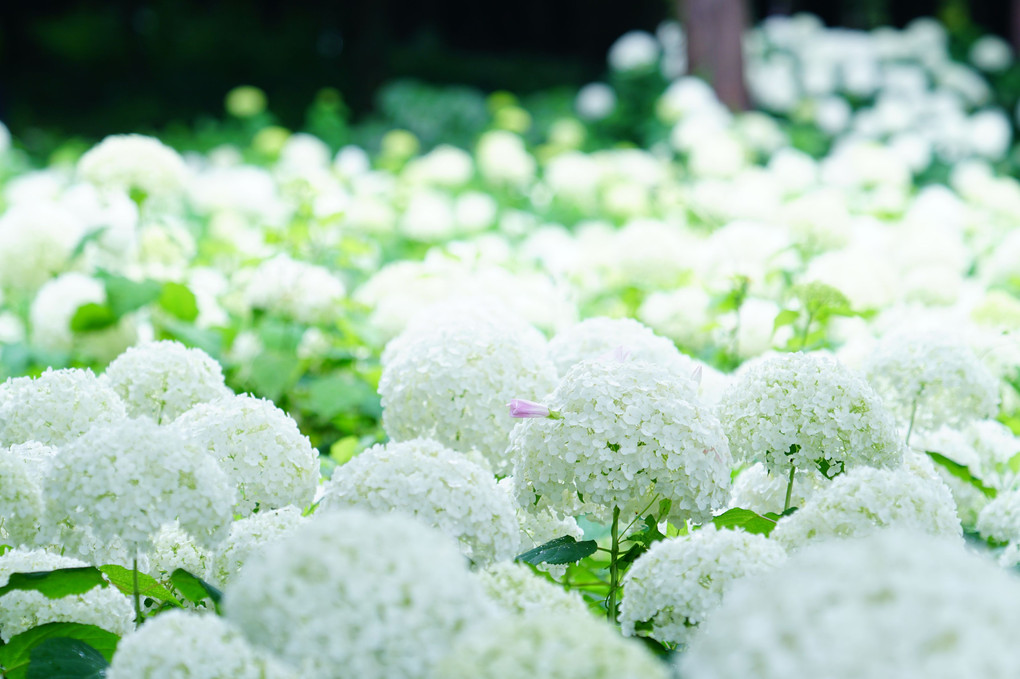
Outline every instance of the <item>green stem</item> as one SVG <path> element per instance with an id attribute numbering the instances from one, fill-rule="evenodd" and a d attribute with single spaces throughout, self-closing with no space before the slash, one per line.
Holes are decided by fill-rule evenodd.
<path id="1" fill-rule="evenodd" d="M 812 322 L 813 318 L 813 313 L 808 313 L 804 327 L 800 337 L 800 351 L 803 351 L 806 347 L 810 326 Z"/>
<path id="2" fill-rule="evenodd" d="M 909 447 L 909 443 L 914 425 L 917 408 L 919 399 L 915 398 L 913 402 L 908 428 L 906 436 L 905 444 Z"/>
<path id="3" fill-rule="evenodd" d="M 617 620 L 617 592 L 619 585 L 619 524 L 620 508 L 616 506 L 613 513 L 613 520 L 611 530 L 612 545 L 611 550 L 610 573 L 610 588 L 607 603 L 607 618 L 611 623 L 615 624 Z"/>
<path id="4" fill-rule="evenodd" d="M 787 488 L 786 492 L 783 512 L 785 513 L 790 508 L 796 468 L 791 461 L 791 466 Z"/>
<path id="5" fill-rule="evenodd" d="M 140 600 L 140 592 L 138 572 L 138 565 L 137 550 L 133 559 L 133 567 L 132 571 L 133 579 L 133 598 L 136 617 L 136 627 L 141 625 L 142 621 L 141 605 Z"/>

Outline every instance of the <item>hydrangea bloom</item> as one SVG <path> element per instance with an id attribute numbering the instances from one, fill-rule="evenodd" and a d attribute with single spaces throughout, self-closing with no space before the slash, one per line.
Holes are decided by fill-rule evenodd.
<path id="1" fill-rule="evenodd" d="M 335 470 L 319 506 L 323 509 L 358 507 L 377 513 L 396 511 L 407 513 L 457 539 L 466 556 L 478 565 L 513 558 L 519 551 L 518 525 L 512 504 L 498 487 L 491 473 L 454 451 L 431 439 L 414 439 L 374 446 Z"/>
<path id="2" fill-rule="evenodd" d="M 703 626 L 678 664 L 683 677 L 691 679 L 807 679 L 819 677 L 834 679 L 886 676 L 902 679 L 952 679 L 972 675 L 977 667 L 982 677 L 1008 678 L 1020 674 L 1020 656 L 1015 651 L 1015 631 L 1020 623 L 1020 582 L 979 556 L 968 552 L 959 541 L 887 529 L 863 538 L 818 543 L 790 557 L 785 567 L 736 583 Z"/>
<path id="3" fill-rule="evenodd" d="M 209 577 L 214 584 L 225 586 L 230 582 L 252 554 L 256 554 L 266 545 L 288 535 L 306 520 L 298 507 L 289 506 L 269 511 L 262 511 L 235 522 L 231 525 L 229 534 L 218 546 L 208 573 Z"/>
<path id="4" fill-rule="evenodd" d="M 252 271 L 244 293 L 245 301 L 250 307 L 288 316 L 300 322 L 309 323 L 333 321 L 340 312 L 340 305 L 347 290 L 339 278 L 323 267 L 292 259 L 286 255 L 281 254 L 263 262 Z"/>
<path id="5" fill-rule="evenodd" d="M 28 292 L 36 290 L 51 277 L 64 269 L 75 246 L 84 234 L 85 226 L 71 211 L 41 200 L 35 200 L 30 203 L 15 205 L 6 210 L 0 218 L 0 288 Z"/>
<path id="6" fill-rule="evenodd" d="M 571 536 L 580 541 L 583 537 L 584 533 L 573 516 L 560 516 L 549 508 L 528 511 L 521 507 L 517 500 L 513 477 L 508 476 L 499 481 L 498 487 L 508 498 L 513 506 L 519 529 L 519 549 L 522 553 L 562 536 Z M 566 571 L 567 565 L 540 564 L 537 568 L 560 578 Z"/>
<path id="7" fill-rule="evenodd" d="M 1007 544 L 1005 552 L 1001 555 L 1000 562 L 1003 566 L 1011 567 L 1020 562 L 1020 490 L 1011 490 L 1000 494 L 980 511 L 976 523 L 976 529 L 984 538 Z"/>
<path id="8" fill-rule="evenodd" d="M 0 385 L 0 445 L 11 445 L 34 441 L 47 445 L 59 446 L 73 440 L 95 425 L 108 424 L 125 418 L 125 405 L 114 391 L 89 370 L 73 369 L 55 370 L 49 369 L 37 378 L 13 378 Z"/>
<path id="9" fill-rule="evenodd" d="M 916 431 L 935 429 L 944 424 L 958 424 L 968 420 L 995 417 L 999 402 L 998 383 L 973 352 L 963 343 L 949 336 L 932 332 L 899 331 L 887 334 L 878 344 L 864 366 L 869 380 L 895 413 L 900 424 Z"/>
<path id="10" fill-rule="evenodd" d="M 640 361 L 592 360 L 578 363 L 567 374 L 545 402 L 562 417 L 555 419 L 527 419 L 520 421 L 511 434 L 508 454 L 514 459 L 514 476 L 519 503 L 529 511 L 550 507 L 567 516 L 585 510 L 604 516 L 615 506 L 625 515 L 636 513 L 661 500 L 671 501 L 670 517 L 680 524 L 688 518 L 703 520 L 727 500 L 731 460 L 727 442 L 717 418 L 693 394 L 690 384 L 663 373 L 660 366 Z"/>
<path id="11" fill-rule="evenodd" d="M 677 376 L 689 377 L 695 369 L 697 363 L 680 352 L 672 341 L 655 334 L 650 328 L 630 318 L 611 319 L 599 317 L 587 319 L 556 334 L 549 343 L 549 354 L 561 375 L 565 375 L 572 366 L 582 361 L 599 357 L 621 346 L 629 352 L 630 358 L 655 364 L 674 372 Z"/>
<path id="12" fill-rule="evenodd" d="M 575 591 L 567 591 L 545 579 L 534 574 L 529 567 L 521 563 L 501 562 L 492 565 L 477 573 L 477 577 L 487 595 L 508 613 L 515 614 L 558 612 L 557 613 L 587 614 L 587 608 L 581 596 Z"/>
<path id="13" fill-rule="evenodd" d="M 880 527 L 893 526 L 944 536 L 959 536 L 962 532 L 954 501 L 948 487 L 939 478 L 925 478 L 904 467 L 890 470 L 861 467 L 850 471 L 816 493 L 794 513 L 780 519 L 771 537 L 792 549 L 813 540 L 830 537 L 852 537 L 868 533 Z"/>
<path id="14" fill-rule="evenodd" d="M 424 676 L 447 651 L 455 638 L 470 625 L 476 625 L 492 614 L 492 605 L 472 578 L 454 540 L 408 516 L 396 514 L 374 516 L 358 509 L 319 513 L 284 539 L 267 546 L 257 559 L 249 559 L 226 589 L 224 607 L 227 618 L 239 626 L 250 641 L 276 653 L 299 669 L 299 675 L 311 679 L 336 677 L 337 667 L 349 675 L 369 679 L 407 679 Z"/>
<path id="15" fill-rule="evenodd" d="M 109 136 L 84 154 L 78 162 L 77 171 L 82 178 L 98 186 L 126 190 L 136 189 L 148 194 L 169 194 L 182 190 L 187 179 L 187 168 L 178 153 L 155 138 L 134 134 Z"/>
<path id="16" fill-rule="evenodd" d="M 464 452 L 474 448 L 486 456 L 497 473 L 505 473 L 509 463 L 504 456 L 508 435 L 515 421 L 507 416 L 506 403 L 513 398 L 540 398 L 551 390 L 555 381 L 555 368 L 547 357 L 545 343 L 535 329 L 510 319 L 505 321 L 490 314 L 471 314 L 457 318 L 445 314 L 442 322 L 428 327 L 413 322 L 387 349 L 383 357 L 384 364 L 379 386 L 383 409 L 383 424 L 388 436 L 397 441 L 427 436 L 455 450 Z"/>
<path id="17" fill-rule="evenodd" d="M 855 465 L 896 466 L 902 458 L 902 445 L 897 436 L 892 416 L 874 391 L 866 382 L 836 360 L 823 355 L 795 353 L 778 355 L 749 362 L 737 375 L 719 402 L 719 415 L 736 458 L 763 462 L 771 475 L 787 478 L 791 465 L 800 470 L 818 470 L 830 478 Z"/>
<path id="18" fill-rule="evenodd" d="M 177 519 L 181 527 L 206 546 L 223 536 L 230 521 L 235 495 L 225 474 L 213 458 L 185 440 L 172 428 L 159 426 L 144 417 L 94 427 L 78 439 L 63 446 L 50 468 L 45 483 L 49 521 L 57 525 L 71 525 L 90 528 L 98 539 L 106 541 L 119 537 L 129 545 L 141 549 L 148 547 L 154 534 L 165 524 Z"/>
<path id="19" fill-rule="evenodd" d="M 57 453 L 56 449 L 36 442 L 13 445 L 7 449 L 0 448 L 0 540 L 14 546 L 34 543 L 40 526 L 40 520 L 45 510 L 45 500 L 42 487 L 43 479 L 50 464 Z"/>
<path id="20" fill-rule="evenodd" d="M 238 490 L 239 499 L 234 512 L 246 515 L 257 509 L 268 510 L 290 505 L 305 507 L 313 500 L 319 477 L 319 460 L 307 437 L 301 434 L 295 421 L 272 402 L 247 395 L 231 395 L 214 401 L 198 404 L 177 418 L 173 425 L 187 441 L 216 458 Z"/>
<path id="21" fill-rule="evenodd" d="M 147 555 L 148 559 L 146 571 L 158 579 L 164 579 L 179 568 L 204 578 L 211 560 L 209 551 L 196 543 L 194 539 L 175 522 L 164 524 L 152 539 L 152 548 Z"/>
<path id="22" fill-rule="evenodd" d="M 104 379 L 125 402 L 131 417 L 147 416 L 161 423 L 169 422 L 198 403 L 210 401 L 232 394 L 225 385 L 221 365 L 199 349 L 187 347 L 176 341 L 158 341 L 130 348 L 111 363 L 104 374 Z"/>
<path id="23" fill-rule="evenodd" d="M 297 673 L 247 642 L 239 630 L 220 617 L 177 610 L 172 610 L 157 616 L 135 631 L 122 639 L 105 676 L 109 679 L 160 679 L 166 677 L 177 679 L 296 679 Z"/>
<path id="24" fill-rule="evenodd" d="M 709 524 L 688 535 L 658 542 L 636 560 L 623 579 L 624 595 L 620 611 L 620 621 L 624 634 L 649 636 L 663 642 L 682 644 L 687 642 L 694 629 L 718 606 L 732 583 L 744 577 L 766 571 L 781 565 L 787 555 L 782 547 L 762 536 L 747 533 L 741 530 L 719 530 Z"/>
<path id="25" fill-rule="evenodd" d="M 134 625 L 134 609 L 129 599 L 113 586 L 102 587 L 98 586 L 84 593 L 52 599 L 37 591 L 15 590 L 0 596 L 0 638 L 6 643 L 14 636 L 34 627 L 51 622 L 72 622 L 95 625 L 120 635 L 127 633 Z M 6 586 L 13 573 L 33 572 L 86 566 L 85 562 L 53 554 L 43 550 L 13 549 L 0 556 L 0 587 Z"/>
<path id="26" fill-rule="evenodd" d="M 558 679 L 666 679 L 669 675 L 665 666 L 640 644 L 620 637 L 610 626 L 586 613 L 557 612 L 537 615 L 522 615 L 497 618 L 477 625 L 461 637 L 431 675 L 430 679 L 530 679 L 536 677 L 554 677 Z"/>

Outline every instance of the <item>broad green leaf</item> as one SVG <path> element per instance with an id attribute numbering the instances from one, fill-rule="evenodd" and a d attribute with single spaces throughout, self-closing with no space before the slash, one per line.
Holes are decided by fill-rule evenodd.
<path id="1" fill-rule="evenodd" d="M 379 398 L 369 386 L 349 373 L 339 373 L 310 381 L 306 398 L 301 399 L 302 409 L 313 413 L 322 420 L 328 421 L 340 414 L 348 411 L 359 410 L 362 403 L 369 397 Z"/>
<path id="2" fill-rule="evenodd" d="M 34 627 L 11 638 L 7 644 L 0 647 L 0 665 L 4 670 L 4 679 L 26 679 L 32 649 L 50 639 L 63 638 L 76 639 L 84 642 L 99 652 L 105 660 L 109 661 L 113 656 L 120 637 L 113 633 L 96 626 L 77 623 L 55 622 Z"/>
<path id="3" fill-rule="evenodd" d="M 966 466 L 962 465 L 939 453 L 931 451 L 926 451 L 933 461 L 942 467 L 953 476 L 974 487 L 990 499 L 994 499 L 998 492 L 993 488 L 986 485 L 981 480 L 974 476 Z"/>
<path id="4" fill-rule="evenodd" d="M 178 607 L 183 606 L 172 593 L 151 576 L 138 572 L 139 593 L 141 596 L 168 603 Z M 114 564 L 99 567 L 100 571 L 106 575 L 112 585 L 126 595 L 133 596 L 134 590 L 134 572 L 130 569 Z"/>
<path id="5" fill-rule="evenodd" d="M 748 532 L 768 536 L 776 525 L 776 521 L 758 514 L 750 510 L 741 508 L 733 508 L 713 518 L 713 524 L 718 528 L 741 528 Z"/>
<path id="6" fill-rule="evenodd" d="M 618 560 L 619 566 L 623 567 L 631 563 L 648 551 L 648 547 L 641 543 L 634 543 Z"/>
<path id="7" fill-rule="evenodd" d="M 517 556 L 515 560 L 535 565 L 540 563 L 557 564 L 564 564 L 576 562 L 595 553 L 597 549 L 597 543 L 593 540 L 587 540 L 579 542 L 572 536 L 561 536 Z"/>
<path id="8" fill-rule="evenodd" d="M 119 318 L 148 304 L 157 300 L 160 296 L 163 286 L 158 282 L 149 280 L 135 281 L 122 276 L 107 274 L 103 274 L 101 277 L 105 284 L 107 296 L 107 303 L 115 316 Z"/>
<path id="9" fill-rule="evenodd" d="M 255 392 L 267 399 L 275 401 L 290 387 L 295 383 L 299 375 L 299 360 L 294 354 L 267 350 L 259 354 L 252 362 L 250 370 L 250 382 Z"/>
<path id="10" fill-rule="evenodd" d="M 344 464 L 354 457 L 357 452 L 359 445 L 359 437 L 355 436 L 346 436 L 336 441 L 330 446 L 329 457 L 339 465 Z"/>
<path id="11" fill-rule="evenodd" d="M 781 327 L 795 323 L 799 317 L 799 312 L 792 310 L 786 309 L 781 311 L 775 318 L 773 326 L 773 334 Z"/>
<path id="12" fill-rule="evenodd" d="M 26 679 L 103 679 L 106 675 L 106 669 L 110 662 L 94 647 L 80 640 L 63 637 L 47 639 L 31 650 Z"/>
<path id="13" fill-rule="evenodd" d="M 664 539 L 665 535 L 661 533 L 658 527 L 658 523 L 653 515 L 648 515 L 643 521 L 644 528 L 625 539 L 642 544 L 646 549 L 653 543 Z"/>
<path id="14" fill-rule="evenodd" d="M 197 604 L 203 604 L 206 599 L 211 599 L 218 608 L 222 598 L 222 592 L 211 584 L 189 572 L 183 569 L 176 569 L 171 575 L 170 580 L 173 585 L 187 600 Z"/>
<path id="15" fill-rule="evenodd" d="M 85 332 L 103 330 L 116 324 L 119 318 L 109 306 L 93 303 L 86 303 L 77 308 L 70 321 L 70 328 L 72 332 Z"/>
<path id="16" fill-rule="evenodd" d="M 188 287 L 182 284 L 174 282 L 169 282 L 164 284 L 158 299 L 159 306 L 177 318 L 187 322 L 192 322 L 198 317 L 199 313 L 196 297 Z"/>
<path id="17" fill-rule="evenodd" d="M 0 588 L 0 596 L 14 590 L 37 591 L 51 599 L 57 599 L 67 596 L 86 593 L 96 587 L 106 587 L 108 583 L 99 570 L 93 567 L 78 567 L 43 571 L 11 574 L 7 584 Z"/>

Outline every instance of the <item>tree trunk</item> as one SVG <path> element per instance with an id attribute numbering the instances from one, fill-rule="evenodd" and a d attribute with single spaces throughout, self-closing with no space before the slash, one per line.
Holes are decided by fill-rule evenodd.
<path id="1" fill-rule="evenodd" d="M 1010 34 L 1011 42 L 1015 54 L 1020 54 L 1020 0 L 1012 0 L 1011 5 L 1010 20 Z"/>
<path id="2" fill-rule="evenodd" d="M 704 77 L 713 87 L 719 99 L 733 110 L 745 110 L 750 106 L 744 79 L 742 40 L 748 22 L 748 12 L 746 0 L 679 0 L 679 10 L 686 30 L 689 70 L 692 74 Z"/>

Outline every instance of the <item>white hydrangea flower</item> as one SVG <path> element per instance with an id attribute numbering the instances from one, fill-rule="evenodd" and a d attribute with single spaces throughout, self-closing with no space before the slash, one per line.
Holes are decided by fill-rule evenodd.
<path id="1" fill-rule="evenodd" d="M 534 158 L 528 151 L 522 137 L 505 130 L 493 130 L 484 133 L 479 139 L 476 149 L 476 158 L 481 175 L 488 181 L 497 185 L 509 185 L 523 188 L 534 180 L 537 164 Z"/>
<path id="2" fill-rule="evenodd" d="M 1020 562 L 1020 490 L 1013 489 L 1000 494 L 981 509 L 976 522 L 976 529 L 984 538 L 1007 544 L 1007 548 L 1000 558 L 1000 564 L 1006 567 L 1011 567 Z"/>
<path id="3" fill-rule="evenodd" d="M 208 574 L 212 582 L 219 586 L 225 586 L 231 581 L 251 555 L 256 554 L 267 544 L 281 539 L 289 534 L 306 520 L 301 510 L 293 505 L 270 511 L 261 511 L 231 524 L 229 535 L 217 546 Z"/>
<path id="4" fill-rule="evenodd" d="M 84 154 L 78 162 L 77 171 L 80 177 L 98 186 L 123 190 L 139 190 L 149 195 L 172 194 L 184 189 L 188 176 L 188 170 L 181 157 L 177 152 L 154 138 L 135 134 L 109 136 Z"/>
<path id="5" fill-rule="evenodd" d="M 904 466 L 896 469 L 878 469 L 870 467 L 859 467 L 849 471 L 813 495 L 796 512 L 779 520 L 770 537 L 791 549 L 798 548 L 811 541 L 834 537 L 856 537 L 884 527 L 891 526 L 945 536 L 960 536 L 962 531 L 954 500 L 947 486 L 940 479 L 920 476 Z"/>
<path id="6" fill-rule="evenodd" d="M 152 548 L 147 555 L 148 561 L 146 572 L 158 579 L 164 579 L 178 569 L 183 569 L 199 577 L 205 577 L 211 561 L 210 551 L 200 545 L 175 521 L 163 525 L 153 538 Z"/>
<path id="7" fill-rule="evenodd" d="M 44 200 L 38 200 L 12 206 L 0 216 L 0 288 L 30 293 L 38 288 L 52 276 L 64 270 L 75 247 L 85 232 L 85 225 L 69 210 Z"/>
<path id="8" fill-rule="evenodd" d="M 735 456 L 739 459 L 764 462 L 770 474 L 782 478 L 788 477 L 791 467 L 802 470 L 819 469 L 829 478 L 855 465 L 896 466 L 902 458 L 902 444 L 898 439 L 892 417 L 874 390 L 861 378 L 833 358 L 824 355 L 795 353 L 777 355 L 748 362 L 737 374 L 719 403 L 719 413 Z"/>
<path id="9" fill-rule="evenodd" d="M 299 669 L 300 677 L 330 679 L 340 667 L 347 674 L 365 679 L 409 679 L 423 676 L 444 655 L 459 634 L 493 614 L 493 605 L 484 595 L 452 539 L 408 516 L 397 514 L 375 516 L 359 510 L 319 513 L 282 540 L 268 545 L 257 558 L 249 558 L 225 591 L 224 608 L 227 619 L 239 626 L 251 642 L 276 653 Z"/>
<path id="10" fill-rule="evenodd" d="M 429 676 L 430 679 L 523 679 L 535 677 L 546 677 L 560 679 L 667 679 L 669 673 L 664 665 L 639 643 L 621 638 L 612 627 L 586 613 L 559 612 L 503 617 L 480 623 L 462 636 Z"/>
<path id="11" fill-rule="evenodd" d="M 52 599 L 37 591 L 14 590 L 0 597 L 0 639 L 6 643 L 14 636 L 37 626 L 53 622 L 71 622 L 95 625 L 119 635 L 125 634 L 134 627 L 134 610 L 131 601 L 113 586 L 97 586 L 85 593 Z M 0 556 L 0 587 L 6 586 L 12 574 L 81 567 L 88 565 L 76 559 L 56 555 L 45 550 L 13 549 Z"/>
<path id="12" fill-rule="evenodd" d="M 126 416 L 125 405 L 114 391 L 88 369 L 70 369 L 56 370 L 48 369 L 37 378 L 24 377 L 9 379 L 0 386 L 0 445 L 8 446 L 33 441 L 57 447 L 74 440 L 93 426 L 119 421 Z"/>
<path id="13" fill-rule="evenodd" d="M 660 55 L 660 45 L 653 35 L 644 31 L 632 30 L 620 36 L 610 48 L 607 57 L 610 67 L 617 71 L 630 71 L 649 68 L 655 65 Z"/>
<path id="14" fill-rule="evenodd" d="M 509 464 L 503 453 L 515 421 L 507 415 L 506 404 L 513 398 L 540 398 L 549 392 L 555 383 L 555 368 L 548 357 L 544 339 L 533 328 L 510 318 L 503 319 L 490 314 L 471 313 L 460 316 L 445 314 L 435 325 L 412 324 L 388 346 L 384 354 L 379 389 L 382 400 L 384 429 L 391 438 L 398 441 L 421 437 L 431 438 L 455 450 L 467 452 L 473 448 L 485 455 L 497 473 L 505 473 Z"/>
<path id="15" fill-rule="evenodd" d="M 779 567 L 787 556 L 783 547 L 762 536 L 748 533 L 741 530 L 718 530 L 710 523 L 688 535 L 658 542 L 636 560 L 623 579 L 624 595 L 620 610 L 620 623 L 624 634 L 648 636 L 665 643 L 685 644 L 695 629 L 722 601 L 725 593 L 736 580 Z"/>
<path id="16" fill-rule="evenodd" d="M 346 288 L 342 281 L 326 268 L 290 258 L 283 253 L 261 263 L 251 272 L 244 290 L 244 300 L 249 307 L 283 315 L 303 323 L 331 322 L 340 316 L 342 303 L 346 293 Z"/>
<path id="17" fill-rule="evenodd" d="M 662 367 L 641 361 L 619 361 L 611 357 L 575 364 L 544 403 L 557 414 L 556 418 L 531 418 L 522 420 L 513 430 L 507 454 L 512 457 L 518 500 L 529 512 L 549 507 L 566 516 L 585 510 L 603 517 L 619 506 L 622 515 L 630 516 L 661 500 L 671 501 L 670 517 L 677 523 L 708 518 L 728 497 L 731 460 L 728 445 L 718 420 L 693 394 L 689 384 L 663 373 Z"/>
<path id="18" fill-rule="evenodd" d="M 45 509 L 45 499 L 42 486 L 46 471 L 58 452 L 55 448 L 32 441 L 0 449 L 0 541 L 11 546 L 34 544 Z"/>
<path id="19" fill-rule="evenodd" d="M 595 121 L 604 119 L 615 110 L 617 103 L 617 96 L 612 87 L 605 83 L 595 82 L 586 85 L 579 90 L 574 101 L 574 107 L 579 117 L 586 120 Z"/>
<path id="20" fill-rule="evenodd" d="M 374 446 L 335 470 L 326 487 L 320 506 L 323 510 L 357 507 L 376 513 L 395 511 L 410 514 L 457 540 L 463 552 L 473 563 L 481 565 L 513 558 L 519 550 L 519 529 L 513 506 L 505 494 L 500 491 L 491 473 L 460 454 L 431 439 L 414 439 Z"/>
<path id="21" fill-rule="evenodd" d="M 506 476 L 497 484 L 500 490 L 508 497 L 514 510 L 519 529 L 519 549 L 521 553 L 560 537 L 569 535 L 579 541 L 583 539 L 584 532 L 578 524 L 574 516 L 560 516 L 549 508 L 527 511 L 521 507 L 517 500 L 513 476 Z M 549 573 L 554 577 L 562 577 L 567 569 L 567 565 L 539 564 L 538 569 Z"/>
<path id="22" fill-rule="evenodd" d="M 677 375 L 690 378 L 696 369 L 697 362 L 681 353 L 672 341 L 655 334 L 652 329 L 631 318 L 611 318 L 597 317 L 587 319 L 557 333 L 549 342 L 549 353 L 560 375 L 565 375 L 571 367 L 583 360 L 597 358 L 620 347 L 633 359 L 653 363 L 671 371 Z"/>
<path id="23" fill-rule="evenodd" d="M 888 529 L 863 538 L 832 541 L 813 545 L 790 557 L 785 567 L 736 583 L 706 622 L 678 663 L 681 675 L 689 679 L 813 679 L 855 679 L 884 676 L 902 679 L 953 679 L 972 675 L 978 666 L 982 677 L 1008 678 L 1020 675 L 1020 654 L 1015 653 L 1015 631 L 1020 625 L 1020 582 L 980 556 L 967 551 L 960 541 Z"/>
<path id="24" fill-rule="evenodd" d="M 263 511 L 290 505 L 306 508 L 314 497 L 319 478 L 319 456 L 311 446 L 308 438 L 301 434 L 295 421 L 271 401 L 247 395 L 231 395 L 217 400 L 198 404 L 178 417 L 173 424 L 184 438 L 216 459 L 238 491 L 239 499 L 233 511 L 246 516 L 257 509 Z"/>
<path id="25" fill-rule="evenodd" d="M 565 590 L 559 586 L 533 573 L 529 567 L 522 563 L 500 562 L 489 566 L 476 574 L 485 593 L 505 611 L 510 614 L 535 614 L 560 613 L 587 614 L 586 604 L 578 592 Z"/>
<path id="26" fill-rule="evenodd" d="M 230 679 L 297 679 L 298 674 L 265 652 L 252 646 L 237 628 L 218 616 L 178 610 L 171 610 L 157 616 L 121 640 L 105 676 L 109 679 Z"/>
<path id="27" fill-rule="evenodd" d="M 1013 61 L 1013 52 L 1008 42 L 997 35 L 984 35 L 977 39 L 971 46 L 968 57 L 972 64 L 983 71 L 990 72 L 1000 72 L 1009 68 Z"/>
<path id="28" fill-rule="evenodd" d="M 225 385 L 221 365 L 200 349 L 186 347 L 177 341 L 157 341 L 129 348 L 109 365 L 102 378 L 124 401 L 131 417 L 145 416 L 161 423 L 168 423 L 197 404 L 228 396 L 232 393 Z"/>
<path id="29" fill-rule="evenodd" d="M 788 485 L 788 478 L 769 475 L 764 464 L 757 462 L 739 473 L 734 480 L 730 496 L 730 506 L 747 509 L 762 515 L 769 513 L 781 514 L 784 510 L 785 498 Z M 790 507 L 802 507 L 806 501 L 824 482 L 819 475 L 808 470 L 796 472 L 790 503 Z"/>
<path id="30" fill-rule="evenodd" d="M 120 539 L 143 551 L 163 524 L 178 520 L 182 528 L 203 545 L 213 544 L 226 533 L 236 496 L 225 474 L 213 457 L 188 442 L 173 428 L 159 426 L 145 417 L 95 426 L 79 438 L 63 446 L 50 468 L 45 483 L 49 521 L 56 525 L 70 525 L 90 528 L 100 540 Z"/>

